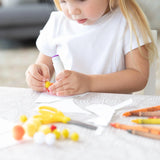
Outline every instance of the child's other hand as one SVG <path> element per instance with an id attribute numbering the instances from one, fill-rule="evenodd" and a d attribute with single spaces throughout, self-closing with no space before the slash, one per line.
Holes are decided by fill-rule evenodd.
<path id="1" fill-rule="evenodd" d="M 43 92 L 48 90 L 45 87 L 45 81 L 49 81 L 50 77 L 50 74 L 48 66 L 44 64 L 33 64 L 31 65 L 30 65 L 25 74 L 26 76 L 26 81 L 29 87 L 36 91 Z"/>
<path id="2" fill-rule="evenodd" d="M 66 70 L 62 72 L 56 77 L 56 82 L 48 88 L 50 93 L 54 95 L 61 96 L 69 96 L 84 93 L 89 91 L 89 86 L 90 82 L 89 77 L 88 75 L 83 74 L 73 71 Z"/>

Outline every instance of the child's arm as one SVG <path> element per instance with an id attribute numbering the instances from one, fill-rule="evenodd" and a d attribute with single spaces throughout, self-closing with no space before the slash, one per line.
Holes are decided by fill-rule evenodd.
<path id="1" fill-rule="evenodd" d="M 129 93 L 140 90 L 144 88 L 147 82 L 149 73 L 149 63 L 147 59 L 140 55 L 139 49 L 136 49 L 129 53 L 125 56 L 126 68 L 125 70 L 109 74 L 99 75 L 86 75 L 79 73 L 71 71 L 67 71 L 67 70 L 59 74 L 56 78 L 57 82 L 49 88 L 50 92 L 57 95 L 62 96 L 73 95 L 88 92 L 101 92 L 122 93 Z M 147 52 L 144 46 L 142 47 L 141 47 L 143 54 L 144 52 L 147 57 Z"/>
<path id="2" fill-rule="evenodd" d="M 25 74 L 26 76 L 26 81 L 29 87 L 36 91 L 40 91 L 41 92 L 46 91 L 45 84 L 45 82 L 50 80 L 50 78 L 52 75 L 54 70 L 53 67 L 51 57 L 46 56 L 42 54 L 39 54 L 38 58 L 37 59 L 35 64 L 30 65 Z"/>

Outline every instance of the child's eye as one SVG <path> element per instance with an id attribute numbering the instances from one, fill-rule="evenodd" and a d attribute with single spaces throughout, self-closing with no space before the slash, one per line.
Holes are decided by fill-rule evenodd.
<path id="1" fill-rule="evenodd" d="M 65 3 L 67 1 L 63 0 L 59 0 L 60 3 Z"/>

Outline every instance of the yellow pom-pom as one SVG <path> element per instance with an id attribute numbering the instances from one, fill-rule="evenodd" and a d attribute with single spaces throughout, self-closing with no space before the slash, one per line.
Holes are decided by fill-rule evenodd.
<path id="1" fill-rule="evenodd" d="M 28 136 L 33 137 L 34 133 L 35 135 L 36 129 L 36 125 L 35 124 L 30 122 L 31 123 L 27 123 L 25 127 L 26 132 Z"/>
<path id="2" fill-rule="evenodd" d="M 45 84 L 45 88 L 47 88 L 47 90 L 52 83 L 48 81 L 46 81 Z"/>
<path id="3" fill-rule="evenodd" d="M 31 121 L 35 124 L 36 128 L 36 130 L 37 132 L 39 128 L 42 124 L 41 120 L 37 118 L 38 119 L 34 119 L 34 117 Z"/>
<path id="4" fill-rule="evenodd" d="M 55 130 L 53 130 L 54 135 L 55 134 L 56 139 L 59 139 L 61 135 L 60 130 L 59 132 L 56 128 Z"/>
<path id="5" fill-rule="evenodd" d="M 80 140 L 79 139 L 79 137 L 78 133 L 75 132 L 71 134 L 71 140 L 76 141 Z"/>
<path id="6" fill-rule="evenodd" d="M 23 123 L 27 121 L 27 116 L 25 115 L 21 115 L 20 117 L 20 121 Z"/>
<path id="7" fill-rule="evenodd" d="M 62 135 L 64 138 L 68 138 L 69 137 L 69 133 L 68 129 L 63 129 L 62 131 Z"/>
<path id="8" fill-rule="evenodd" d="M 39 131 L 45 134 L 46 135 L 49 133 L 51 133 L 51 131 L 50 127 L 46 126 L 47 125 L 42 125 L 41 127 L 40 125 Z"/>

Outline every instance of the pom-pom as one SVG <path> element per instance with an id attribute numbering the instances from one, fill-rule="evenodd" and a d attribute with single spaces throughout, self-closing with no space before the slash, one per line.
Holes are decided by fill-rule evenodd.
<path id="1" fill-rule="evenodd" d="M 62 131 L 62 135 L 64 138 L 68 138 L 69 137 L 69 133 L 68 129 L 63 129 Z"/>
<path id="2" fill-rule="evenodd" d="M 25 115 L 21 115 L 20 118 L 19 118 L 22 123 L 26 122 L 27 120 L 27 116 Z"/>
<path id="3" fill-rule="evenodd" d="M 38 144 L 43 144 L 45 141 L 45 135 L 41 132 L 36 132 L 33 137 L 34 142 Z"/>
<path id="4" fill-rule="evenodd" d="M 25 124 L 25 129 L 28 136 L 33 137 L 33 136 L 37 130 L 37 126 L 32 122 L 29 122 Z"/>
<path id="5" fill-rule="evenodd" d="M 24 129 L 21 125 L 17 125 L 13 127 L 13 131 L 12 129 L 14 139 L 19 140 L 21 140 L 23 137 L 25 133 L 25 130 Z"/>
<path id="6" fill-rule="evenodd" d="M 55 142 L 55 135 L 52 133 L 50 133 L 45 136 L 45 141 L 47 145 L 53 145 Z"/>
<path id="7" fill-rule="evenodd" d="M 52 133 L 57 127 L 55 125 L 51 125 L 50 128 Z"/>
<path id="8" fill-rule="evenodd" d="M 51 131 L 50 127 L 43 125 L 41 127 L 40 125 L 39 131 L 44 133 L 46 135 L 49 133 L 51 133 Z"/>
<path id="9" fill-rule="evenodd" d="M 71 134 L 71 140 L 76 141 L 80 140 L 79 139 L 79 137 L 78 133 L 75 132 Z"/>
<path id="10" fill-rule="evenodd" d="M 59 139 L 61 136 L 60 130 L 59 132 L 56 128 L 53 132 L 55 135 L 56 139 Z"/>

